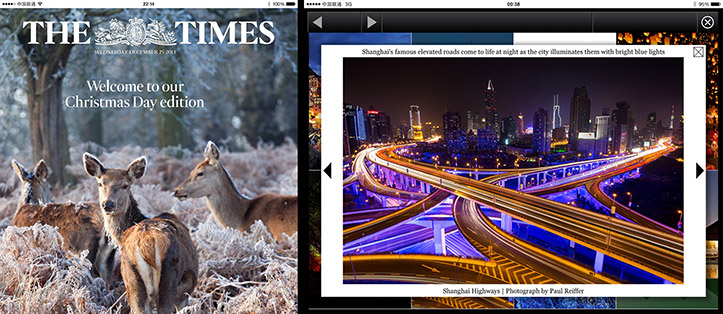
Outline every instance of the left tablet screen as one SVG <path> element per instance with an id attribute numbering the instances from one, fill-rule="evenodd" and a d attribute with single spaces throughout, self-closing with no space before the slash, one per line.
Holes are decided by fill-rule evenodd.
<path id="1" fill-rule="evenodd" d="M 0 169 L 0 278 L 0 313 L 93 312 L 207 313 L 211 312 L 298 313 L 298 131 L 297 6 L 295 2 L 239 1 L 202 1 L 91 2 L 85 1 L 11 2 L 0 7 Z"/>

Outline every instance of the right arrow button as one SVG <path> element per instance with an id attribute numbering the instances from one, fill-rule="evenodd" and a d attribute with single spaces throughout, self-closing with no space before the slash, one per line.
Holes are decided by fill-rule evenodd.
<path id="1" fill-rule="evenodd" d="M 367 16 L 367 29 L 371 28 L 371 27 L 377 23 L 376 20 L 375 20 L 369 16 Z"/>
<path id="2" fill-rule="evenodd" d="M 698 178 L 704 171 L 704 170 L 700 165 L 696 163 L 696 178 Z"/>
<path id="3" fill-rule="evenodd" d="M 362 26 L 362 32 L 382 32 L 382 22 L 383 24 L 381 13 L 377 12 L 362 12 L 361 18 Z"/>

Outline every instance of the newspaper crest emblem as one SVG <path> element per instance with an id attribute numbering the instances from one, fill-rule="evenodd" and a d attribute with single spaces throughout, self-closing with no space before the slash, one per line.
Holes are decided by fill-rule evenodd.
<path id="1" fill-rule="evenodd" d="M 97 45 L 111 45 L 124 44 L 132 46 L 137 46 L 151 44 L 166 46 L 171 46 L 176 45 L 176 38 L 172 31 L 166 31 L 166 26 L 159 21 L 151 19 L 149 24 L 144 24 L 142 19 L 138 18 L 133 18 L 128 20 L 128 26 L 114 18 L 109 23 L 110 28 L 108 29 L 101 27 L 95 33 L 96 38 L 95 41 Z"/>

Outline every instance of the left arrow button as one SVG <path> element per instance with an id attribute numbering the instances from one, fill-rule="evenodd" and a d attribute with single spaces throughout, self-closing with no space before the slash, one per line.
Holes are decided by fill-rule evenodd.
<path id="1" fill-rule="evenodd" d="M 315 19 L 312 23 L 317 26 L 321 29 L 323 29 L 322 22 L 323 24 L 323 16 L 318 17 L 316 20 Z"/>
<path id="2" fill-rule="evenodd" d="M 331 163 L 324 169 L 324 173 L 326 173 L 329 177 L 330 179 L 331 177 Z"/>

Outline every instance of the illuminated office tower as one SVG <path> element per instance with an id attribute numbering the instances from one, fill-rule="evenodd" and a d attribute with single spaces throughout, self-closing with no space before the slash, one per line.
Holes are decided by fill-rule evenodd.
<path id="1" fill-rule="evenodd" d="M 617 109 L 612 111 L 612 122 L 614 126 L 611 150 L 614 154 L 626 152 L 625 151 L 633 148 L 631 147 L 635 121 L 634 122 L 631 106 L 628 102 L 623 101 L 616 104 Z"/>
<path id="2" fill-rule="evenodd" d="M 367 133 L 365 123 L 365 115 L 364 111 L 361 107 L 344 103 L 344 154 L 349 155 L 357 152 L 360 145 L 364 143 L 367 139 Z"/>
<path id="3" fill-rule="evenodd" d="M 472 130 L 476 132 L 476 130 L 480 128 L 480 124 L 481 120 L 479 113 L 476 111 L 472 111 L 468 110 L 467 113 L 467 131 L 468 131 Z"/>
<path id="4" fill-rule="evenodd" d="M 460 130 L 460 117 L 458 112 L 451 112 L 449 111 L 444 114 L 443 119 L 443 138 L 447 143 L 453 140 L 455 135 L 455 131 Z"/>
<path id="5" fill-rule="evenodd" d="M 653 143 L 657 142 L 658 136 L 659 120 L 657 120 L 657 115 L 653 112 L 648 115 L 645 126 L 642 132 L 639 132 L 642 137 L 640 142 L 641 146 L 649 146 L 652 142 Z M 647 145 L 646 144 L 647 141 Z"/>
<path id="6" fill-rule="evenodd" d="M 422 141 L 423 139 L 421 116 L 419 106 L 415 105 L 410 105 L 410 111 L 409 109 L 410 119 L 410 125 L 411 129 L 412 137 L 415 141 Z"/>
<path id="7" fill-rule="evenodd" d="M 673 104 L 672 108 L 670 120 L 670 124 L 669 128 L 671 131 L 674 127 L 673 125 L 674 123 L 674 106 Z"/>
<path id="8" fill-rule="evenodd" d="M 596 116 L 596 134 L 595 139 L 610 139 L 612 131 L 611 124 L 612 126 L 612 117 L 609 115 L 604 115 L 600 116 Z"/>
<path id="9" fill-rule="evenodd" d="M 551 145 L 551 137 L 550 120 L 547 112 L 544 108 L 540 108 L 534 113 L 533 120 L 533 153 L 544 154 L 549 153 Z"/>
<path id="10" fill-rule="evenodd" d="M 501 126 L 500 141 L 506 145 L 510 145 L 516 137 L 516 132 L 515 119 L 511 116 L 501 119 Z"/>
<path id="11" fill-rule="evenodd" d="M 484 116 L 485 120 L 485 125 L 484 127 L 488 130 L 495 132 L 499 140 L 499 118 L 496 107 L 495 90 L 490 78 L 484 91 L 484 98 L 485 112 Z"/>
<path id="12" fill-rule="evenodd" d="M 578 133 L 583 132 L 590 132 L 590 117 L 591 99 L 589 98 L 585 85 L 581 88 L 575 88 L 570 103 L 570 114 L 569 143 L 572 151 L 576 151 L 578 147 L 577 146 Z"/>
<path id="13" fill-rule="evenodd" d="M 554 95 L 553 102 L 553 108 L 552 125 L 552 129 L 554 129 L 558 128 L 562 126 L 562 122 L 561 117 L 560 108 L 558 100 L 558 95 Z"/>
<path id="14" fill-rule="evenodd" d="M 409 139 L 410 128 L 407 121 L 405 120 L 401 120 L 400 125 L 398 128 L 398 138 L 404 140 Z"/>
<path id="15" fill-rule="evenodd" d="M 433 137 L 432 132 L 433 127 L 431 121 L 426 121 L 422 127 L 422 134 L 423 138 L 429 138 Z"/>
<path id="16" fill-rule="evenodd" d="M 367 136 L 367 140 L 373 143 L 377 143 L 390 142 L 392 135 L 392 128 L 390 124 L 390 117 L 384 112 L 378 111 L 371 105 L 366 116 L 365 125 Z"/>
<path id="17" fill-rule="evenodd" d="M 525 134 L 524 120 L 523 115 L 521 112 L 517 117 L 516 122 L 515 120 L 516 126 L 516 136 L 519 137 L 524 134 Z"/>
<path id="18" fill-rule="evenodd" d="M 596 116 L 595 123 L 595 153 L 596 158 L 609 153 L 610 149 L 610 141 L 612 140 L 614 127 L 612 117 L 608 114 L 603 113 L 603 116 Z"/>
<path id="19" fill-rule="evenodd" d="M 684 117 L 682 114 L 680 120 L 679 124 L 679 128 L 675 130 L 673 138 L 673 144 L 678 145 L 682 145 L 683 143 L 683 137 L 684 133 L 683 132 L 684 121 Z"/>

